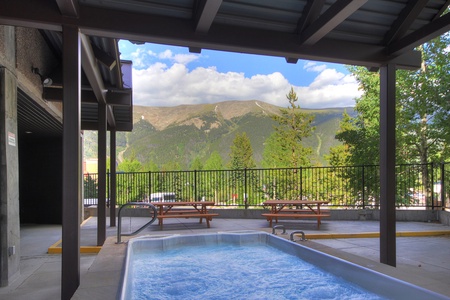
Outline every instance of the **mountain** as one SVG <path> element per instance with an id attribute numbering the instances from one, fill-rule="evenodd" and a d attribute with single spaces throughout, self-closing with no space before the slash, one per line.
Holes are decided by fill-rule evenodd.
<path id="1" fill-rule="evenodd" d="M 133 106 L 134 130 L 129 133 L 118 133 L 117 140 L 119 159 L 126 158 L 132 155 L 144 165 L 151 161 L 161 166 L 170 162 L 178 162 L 183 169 L 187 169 L 196 157 L 204 163 L 209 157 L 213 151 L 218 151 L 226 164 L 229 160 L 229 154 L 231 145 L 236 133 L 246 132 L 251 142 L 254 153 L 254 159 L 260 167 L 265 141 L 273 131 L 274 122 L 269 115 L 280 113 L 279 107 L 260 101 L 229 101 L 212 104 L 184 105 L 173 107 L 151 107 Z M 311 137 L 305 139 L 304 145 L 313 148 L 313 164 L 325 164 L 324 155 L 328 154 L 330 147 L 340 143 L 334 138 L 339 126 L 339 122 L 345 109 L 350 115 L 354 114 L 353 108 L 334 108 L 330 109 L 302 110 L 316 116 L 313 124 L 316 128 Z M 85 133 L 85 157 L 96 156 L 96 150 L 92 147 L 96 145 L 96 132 Z"/>

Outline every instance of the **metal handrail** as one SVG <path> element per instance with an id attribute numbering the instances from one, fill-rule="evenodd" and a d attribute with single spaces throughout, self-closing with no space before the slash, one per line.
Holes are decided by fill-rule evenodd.
<path id="1" fill-rule="evenodd" d="M 305 241 L 307 240 L 305 236 L 305 233 L 302 231 L 299 230 L 291 232 L 290 236 L 290 240 L 294 242 L 295 241 L 294 239 L 294 235 L 297 234 L 301 234 L 302 236 L 301 241 Z"/>
<path id="2" fill-rule="evenodd" d="M 118 212 L 118 219 L 117 240 L 117 244 L 121 243 L 121 236 L 130 236 L 134 235 L 138 233 L 148 226 L 150 225 L 156 220 L 157 216 L 157 210 L 155 206 L 150 203 L 136 202 L 130 202 L 121 206 Z M 153 216 L 151 220 L 147 223 L 137 230 L 131 233 L 122 234 L 121 231 L 121 213 L 123 208 L 128 206 L 148 206 L 153 212 Z"/>
<path id="3" fill-rule="evenodd" d="M 274 227 L 273 225 L 272 234 L 275 234 L 276 236 L 276 229 L 280 229 L 284 230 L 282 232 L 282 234 L 286 234 L 286 230 L 284 225 L 275 225 Z"/>

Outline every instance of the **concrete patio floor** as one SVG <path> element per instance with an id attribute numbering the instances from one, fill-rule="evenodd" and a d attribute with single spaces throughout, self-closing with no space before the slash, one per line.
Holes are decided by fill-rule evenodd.
<path id="1" fill-rule="evenodd" d="M 295 230 L 303 230 L 307 236 L 316 235 L 316 239 L 300 242 L 301 244 L 411 283 L 450 297 L 450 260 L 448 255 L 450 247 L 450 227 L 437 223 L 415 222 L 397 222 L 397 232 L 409 232 L 410 237 L 397 237 L 397 268 L 379 263 L 379 238 L 341 238 L 338 234 L 375 233 L 379 231 L 379 221 L 324 221 L 319 230 L 315 221 L 285 221 L 277 223 L 285 226 L 287 234 L 283 235 L 280 230 L 275 230 L 279 236 L 289 238 L 289 233 Z M 46 254 L 49 247 L 56 244 L 61 238 L 61 225 L 23 225 L 21 231 L 21 273 L 10 286 L 0 288 L 0 299 L 60 299 L 61 271 L 61 254 Z M 107 239 L 99 254 L 81 254 L 81 285 L 72 299 L 116 299 L 120 282 L 126 243 L 116 244 L 117 228 L 107 226 Z M 139 235 L 177 234 L 200 234 L 225 231 L 255 230 L 273 233 L 265 219 L 227 219 L 215 218 L 211 223 L 211 228 L 206 228 L 206 224 L 200 224 L 194 219 L 175 219 L 167 220 L 162 231 L 156 223 L 143 230 Z M 83 225 L 81 231 L 81 246 L 96 246 L 97 218 L 89 218 Z M 122 232 L 128 232 L 136 229 L 149 220 L 147 218 L 123 218 Z M 123 237 L 122 240 L 126 242 L 130 237 Z M 443 231 L 447 231 L 447 235 L 442 235 Z M 440 235 L 432 236 L 435 232 Z"/>

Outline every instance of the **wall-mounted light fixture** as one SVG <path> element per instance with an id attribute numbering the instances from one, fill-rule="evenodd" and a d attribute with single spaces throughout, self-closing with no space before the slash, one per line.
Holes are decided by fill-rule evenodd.
<path id="1" fill-rule="evenodd" d="M 51 86 L 53 83 L 52 79 L 50 77 L 44 76 L 41 74 L 38 68 L 32 67 L 32 73 L 39 75 L 41 79 L 42 85 L 45 87 Z"/>

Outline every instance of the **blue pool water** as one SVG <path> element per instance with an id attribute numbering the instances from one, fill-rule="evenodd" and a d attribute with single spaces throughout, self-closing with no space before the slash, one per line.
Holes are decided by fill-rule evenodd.
<path id="1" fill-rule="evenodd" d="M 288 254 L 267 245 L 252 245 L 244 247 L 233 245 L 210 245 L 206 246 L 193 246 L 149 253 L 143 252 L 136 255 L 132 263 L 133 274 L 131 299 L 302 299 L 384 299 L 330 274 L 325 272 L 293 255 Z"/>
<path id="2" fill-rule="evenodd" d="M 243 233 L 225 233 L 194 235 L 177 235 L 155 236 L 131 239 L 128 244 L 125 268 L 121 293 L 121 300 L 154 299 L 323 299 L 362 299 L 366 300 L 377 299 L 449 299 L 449 298 L 374 271 L 331 256 L 268 233 L 251 231 Z"/>

